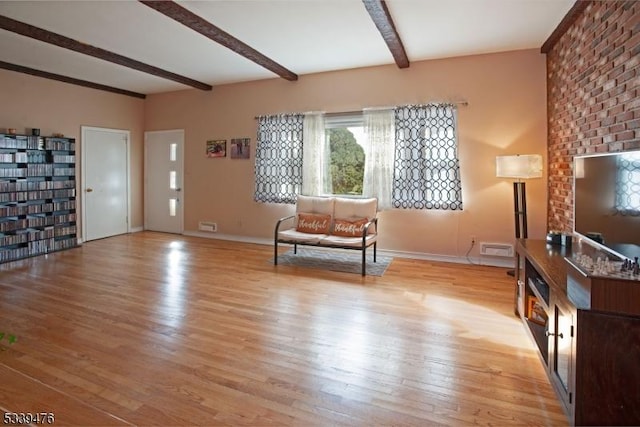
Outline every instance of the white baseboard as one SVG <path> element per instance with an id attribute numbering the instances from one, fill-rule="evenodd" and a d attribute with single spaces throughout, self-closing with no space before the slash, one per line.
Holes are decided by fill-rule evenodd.
<path id="1" fill-rule="evenodd" d="M 394 257 L 424 260 L 446 262 L 473 265 L 480 265 L 510 268 L 515 268 L 515 262 L 513 258 L 494 257 L 470 257 L 446 255 L 434 254 L 419 252 L 415 252 L 388 250 L 378 248 L 378 254 Z M 267 245 L 271 246 L 274 242 L 273 239 L 260 238 L 196 231 L 185 231 L 183 234 L 187 236 L 201 237 L 205 238 L 256 244 Z"/>
<path id="2" fill-rule="evenodd" d="M 130 233 L 134 233 L 144 231 L 144 228 L 142 227 L 133 227 L 127 232 Z M 77 241 L 79 245 L 83 243 L 83 238 L 79 237 L 78 237 Z"/>
<path id="3" fill-rule="evenodd" d="M 514 259 L 510 258 L 505 259 L 504 257 L 499 258 L 487 257 L 470 257 L 446 255 L 417 252 L 400 251 L 390 250 L 378 250 L 378 252 L 382 254 L 394 257 L 414 259 L 445 262 L 473 265 L 479 265 L 512 268 L 516 267 Z"/>
<path id="4" fill-rule="evenodd" d="M 246 243 L 260 244 L 263 245 L 273 245 L 274 241 L 273 239 L 259 238 L 244 236 L 231 235 L 227 234 L 206 232 L 198 231 L 185 231 L 182 235 L 213 239 Z"/>

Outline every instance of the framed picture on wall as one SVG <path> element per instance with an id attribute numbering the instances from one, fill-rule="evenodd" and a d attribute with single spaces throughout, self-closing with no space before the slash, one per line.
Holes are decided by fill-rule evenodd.
<path id="1" fill-rule="evenodd" d="M 248 159 L 250 156 L 250 138 L 232 138 L 231 141 L 231 158 L 240 159 Z"/>
<path id="2" fill-rule="evenodd" d="M 208 140 L 206 143 L 206 156 L 209 158 L 213 158 L 226 157 L 226 150 L 227 140 Z"/>

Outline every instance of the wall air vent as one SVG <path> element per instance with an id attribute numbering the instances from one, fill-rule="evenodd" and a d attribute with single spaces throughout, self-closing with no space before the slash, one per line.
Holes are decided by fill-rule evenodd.
<path id="1" fill-rule="evenodd" d="M 199 224 L 199 230 L 202 231 L 213 232 L 217 232 L 217 223 L 213 222 L 205 221 L 200 221 Z"/>
<path id="2" fill-rule="evenodd" d="M 492 243 L 480 242 L 480 254 L 485 256 L 506 257 L 513 257 L 514 255 L 513 245 L 509 244 L 499 243 Z"/>

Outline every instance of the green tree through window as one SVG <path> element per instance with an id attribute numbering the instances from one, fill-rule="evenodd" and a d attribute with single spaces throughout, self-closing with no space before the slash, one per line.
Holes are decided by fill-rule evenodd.
<path id="1" fill-rule="evenodd" d="M 344 127 L 327 129 L 327 137 L 329 138 L 330 154 L 330 170 L 333 188 L 333 194 L 352 195 L 361 195 L 363 187 L 364 167 L 365 156 L 363 148 L 359 145 L 352 131 Z"/>

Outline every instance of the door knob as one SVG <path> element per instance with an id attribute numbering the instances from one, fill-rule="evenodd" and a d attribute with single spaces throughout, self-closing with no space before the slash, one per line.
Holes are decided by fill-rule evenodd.
<path id="1" fill-rule="evenodd" d="M 86 191 L 88 193 L 93 191 L 93 189 L 91 188 L 87 188 Z"/>
<path id="2" fill-rule="evenodd" d="M 175 191 L 180 192 L 181 190 L 181 188 L 176 188 Z"/>
<path id="3" fill-rule="evenodd" d="M 546 330 L 545 334 L 547 337 L 552 336 L 556 336 L 560 338 L 561 339 L 563 339 L 563 333 L 558 333 L 558 334 L 547 331 Z"/>

